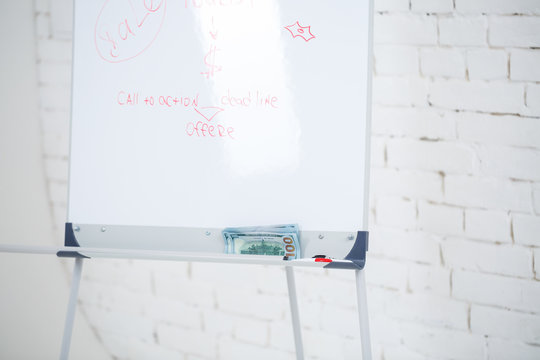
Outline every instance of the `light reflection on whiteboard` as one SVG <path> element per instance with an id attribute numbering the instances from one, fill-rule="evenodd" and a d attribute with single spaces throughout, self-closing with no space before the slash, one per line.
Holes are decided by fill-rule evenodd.
<path id="1" fill-rule="evenodd" d="M 226 109 L 219 114 L 221 120 L 228 124 L 234 124 L 234 140 L 224 142 L 224 161 L 232 178 L 264 175 L 291 171 L 297 168 L 300 158 L 300 130 L 299 119 L 294 113 L 292 93 L 288 86 L 288 79 L 282 40 L 283 30 L 278 1 L 261 1 L 248 6 L 233 8 L 203 6 L 194 12 L 200 25 L 201 43 L 203 49 L 208 49 L 204 61 L 206 69 L 201 75 L 206 77 L 211 85 L 214 106 Z"/>

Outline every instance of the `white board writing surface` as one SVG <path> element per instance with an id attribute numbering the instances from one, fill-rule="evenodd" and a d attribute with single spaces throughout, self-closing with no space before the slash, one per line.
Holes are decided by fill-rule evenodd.
<path id="1" fill-rule="evenodd" d="M 365 228 L 364 217 L 369 86 L 369 1 L 258 0 L 78 0 L 75 5 L 74 56 L 69 208 L 68 221 L 77 224 L 204 228 L 265 224 L 296 223 L 305 231 L 353 232 Z"/>

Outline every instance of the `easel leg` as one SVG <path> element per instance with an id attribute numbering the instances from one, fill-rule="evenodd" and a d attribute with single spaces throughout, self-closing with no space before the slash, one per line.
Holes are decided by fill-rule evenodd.
<path id="1" fill-rule="evenodd" d="M 355 270 L 356 282 L 357 296 L 358 308 L 360 327 L 360 333 L 362 349 L 362 360 L 372 360 L 370 337 L 368 312 L 367 305 L 366 286 L 364 270 Z"/>
<path id="2" fill-rule="evenodd" d="M 73 327 L 79 287 L 82 272 L 83 258 L 76 258 L 74 268 L 73 274 L 70 294 L 67 311 L 64 328 L 64 332 L 63 336 L 60 356 L 60 360 L 67 360 L 69 355 L 70 345 Z"/>
<path id="3" fill-rule="evenodd" d="M 301 332 L 298 307 L 294 274 L 292 267 L 287 266 L 285 267 L 288 287 L 288 291 L 290 304 L 293 329 L 297 360 L 304 360 L 302 337 L 301 339 Z"/>

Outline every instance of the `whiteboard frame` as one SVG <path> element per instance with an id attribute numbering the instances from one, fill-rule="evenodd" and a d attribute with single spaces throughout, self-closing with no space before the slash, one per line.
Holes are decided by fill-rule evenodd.
<path id="1" fill-rule="evenodd" d="M 240 264 L 261 265 L 288 267 L 299 267 L 324 268 L 329 263 L 310 261 L 311 259 L 304 259 L 285 261 L 279 256 L 249 255 L 236 255 L 196 253 L 179 251 L 159 250 L 122 249 L 110 248 L 103 248 L 83 247 L 75 248 L 71 246 L 39 246 L 8 244 L 0 244 L 0 253 L 11 253 L 45 255 L 52 255 L 65 258 L 92 258 L 115 259 L 150 260 L 169 261 L 179 261 Z M 333 262 L 350 264 L 352 261 L 342 260 L 333 260 Z M 359 270 L 353 266 L 338 268 L 348 270 Z"/>

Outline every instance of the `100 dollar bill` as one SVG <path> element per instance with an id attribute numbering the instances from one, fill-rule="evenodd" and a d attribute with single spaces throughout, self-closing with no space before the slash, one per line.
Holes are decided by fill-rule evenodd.
<path id="1" fill-rule="evenodd" d="M 300 258 L 300 249 L 298 229 L 295 225 L 283 225 L 285 226 L 248 228 L 230 228 L 223 231 L 225 243 L 225 252 L 229 254 L 260 255 L 286 256 L 290 259 Z M 267 230 L 265 231 L 252 231 L 254 230 Z"/>

